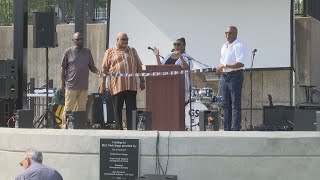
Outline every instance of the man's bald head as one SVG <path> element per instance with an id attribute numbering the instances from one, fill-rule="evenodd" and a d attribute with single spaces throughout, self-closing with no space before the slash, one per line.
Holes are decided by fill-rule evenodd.
<path id="1" fill-rule="evenodd" d="M 124 32 L 119 32 L 117 35 L 117 40 L 123 37 L 127 37 L 126 38 L 128 37 L 126 33 Z"/>
<path id="2" fill-rule="evenodd" d="M 82 34 L 79 32 L 75 32 L 73 36 L 73 39 L 80 37 L 78 36 L 82 37 Z"/>
<path id="3" fill-rule="evenodd" d="M 81 33 L 79 32 L 75 32 L 77 33 L 74 33 L 72 41 L 73 41 L 77 49 L 81 49 L 83 46 L 83 37 Z"/>
<path id="4" fill-rule="evenodd" d="M 118 48 L 123 49 L 127 48 L 128 44 L 128 41 L 129 39 L 126 33 L 122 32 L 119 32 L 117 35 L 117 43 L 116 43 L 118 47 Z"/>

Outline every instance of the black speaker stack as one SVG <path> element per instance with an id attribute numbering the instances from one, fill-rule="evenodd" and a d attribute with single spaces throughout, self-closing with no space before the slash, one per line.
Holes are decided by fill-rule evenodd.
<path id="1" fill-rule="evenodd" d="M 4 99 L 13 98 L 17 98 L 17 74 L 16 61 L 7 59 L 8 60 L 0 60 L 0 98 L 6 98 Z"/>
<path id="2" fill-rule="evenodd" d="M 6 60 L 0 60 L 0 126 L 2 127 L 6 127 L 7 125 L 7 120 L 14 115 L 15 107 L 15 103 L 17 96 L 17 69 L 16 62 L 17 61 L 8 59 Z M 13 127 L 13 122 L 9 123 L 9 127 Z"/>
<path id="3" fill-rule="evenodd" d="M 319 129 L 320 123 L 318 126 L 316 112 L 320 110 L 320 105 L 314 104 L 307 105 L 300 105 L 295 107 L 293 106 L 265 106 L 263 109 L 263 125 L 255 126 L 255 130 L 262 131 L 315 131 Z"/>

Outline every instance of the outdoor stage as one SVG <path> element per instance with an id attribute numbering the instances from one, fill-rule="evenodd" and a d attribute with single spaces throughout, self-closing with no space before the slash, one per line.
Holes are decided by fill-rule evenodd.
<path id="1" fill-rule="evenodd" d="M 195 132 L 175 131 L 171 132 L 165 131 L 159 131 L 159 152 L 161 165 L 165 170 L 169 152 L 168 168 L 167 175 L 178 175 L 178 180 L 209 180 L 213 179 L 224 180 L 236 179 L 241 180 L 251 180 L 255 179 L 264 180 L 284 180 L 317 179 L 320 175 L 318 168 L 320 164 L 320 132 L 298 132 L 294 131 L 288 132 L 249 132 L 199 131 Z M 44 153 L 44 164 L 51 166 L 59 170 L 65 179 L 89 180 L 99 180 L 99 143 L 101 138 L 124 139 L 140 139 L 139 153 L 140 175 L 155 173 L 157 131 L 124 131 L 102 130 L 65 130 L 43 129 L 22 129 L 0 128 L 0 180 L 14 179 L 15 175 L 21 170 L 19 163 L 23 156 L 24 150 L 30 147 L 36 148 Z"/>

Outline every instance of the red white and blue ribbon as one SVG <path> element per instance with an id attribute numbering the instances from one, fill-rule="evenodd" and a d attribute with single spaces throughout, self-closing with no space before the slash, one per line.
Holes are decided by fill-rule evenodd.
<path id="1" fill-rule="evenodd" d="M 101 75 L 104 77 L 130 77 L 134 76 L 136 77 L 143 76 L 141 77 L 159 76 L 166 76 L 171 75 L 169 76 L 176 75 L 181 75 L 191 73 L 201 73 L 214 72 L 217 70 L 214 68 L 206 68 L 202 69 L 198 69 L 188 70 L 175 71 L 157 72 L 152 72 L 134 73 L 105 73 Z"/>

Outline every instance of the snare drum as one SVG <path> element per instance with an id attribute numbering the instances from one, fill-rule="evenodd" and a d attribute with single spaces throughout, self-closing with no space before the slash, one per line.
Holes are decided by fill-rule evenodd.
<path id="1" fill-rule="evenodd" d="M 191 124 L 193 132 L 194 131 L 199 131 L 200 129 L 199 123 L 199 119 L 200 111 L 209 110 L 213 109 L 212 108 L 212 107 L 207 105 L 200 102 L 192 102 L 191 105 L 191 111 L 189 115 L 190 107 L 190 103 L 188 103 L 185 107 L 185 124 L 186 130 L 190 130 L 190 116 L 192 119 L 192 124 Z M 191 113 L 191 117 L 190 115 Z"/>

